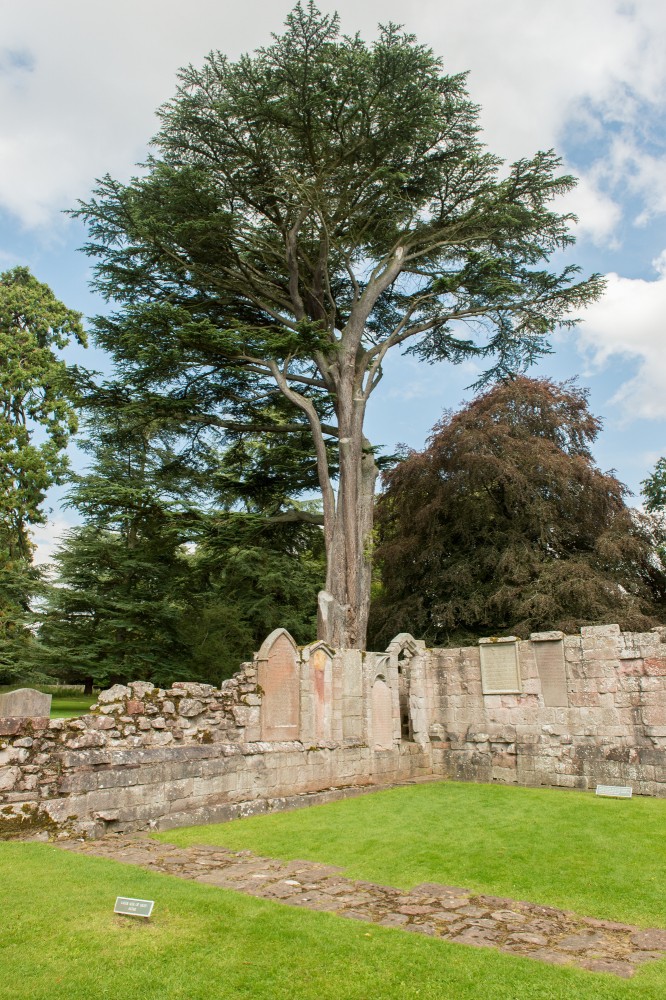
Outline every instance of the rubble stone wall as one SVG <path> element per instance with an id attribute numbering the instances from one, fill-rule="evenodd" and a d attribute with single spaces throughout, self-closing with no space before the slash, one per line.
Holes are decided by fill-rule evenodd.
<path id="1" fill-rule="evenodd" d="M 284 629 L 271 633 L 255 657 L 219 689 L 204 684 L 178 683 L 166 691 L 140 681 L 103 691 L 87 715 L 74 719 L 0 717 L 0 835 L 35 828 L 97 836 L 109 829 L 128 830 L 213 821 L 314 800 L 355 789 L 431 775 L 462 780 L 593 788 L 597 783 L 631 785 L 636 794 L 666 795 L 666 630 L 623 635 L 617 626 L 582 629 L 580 637 L 541 632 L 525 643 L 510 639 L 484 640 L 476 647 L 430 650 L 407 634 L 399 634 L 384 653 L 332 650 L 320 641 L 299 650 Z"/>
<path id="2" fill-rule="evenodd" d="M 0 718 L 0 835 L 41 828 L 50 834 L 59 830 L 99 837 L 105 830 L 162 829 L 187 823 L 210 822 L 296 804 L 299 796 L 310 802 L 316 793 L 342 791 L 430 774 L 431 760 L 419 747 L 396 744 L 390 751 L 375 752 L 363 737 L 363 682 L 355 672 L 361 663 L 360 653 L 322 655 L 320 644 L 299 652 L 289 637 L 300 678 L 300 739 L 262 739 L 266 713 L 271 727 L 279 726 L 280 690 L 275 704 L 269 706 L 257 676 L 270 660 L 271 645 L 218 690 L 210 685 L 182 682 L 165 691 L 145 682 L 117 685 L 101 693 L 87 715 L 74 719 Z M 328 690 L 331 702 L 334 678 L 337 697 L 335 711 L 329 702 L 327 713 L 315 712 Z M 282 666 L 286 656 L 283 630 L 279 630 L 277 645 Z M 318 738 L 312 730 L 329 725 L 328 738 Z M 358 713 L 343 720 L 344 709 Z M 319 685 L 319 672 L 328 683 Z M 287 706 L 292 727 L 292 706 Z"/>

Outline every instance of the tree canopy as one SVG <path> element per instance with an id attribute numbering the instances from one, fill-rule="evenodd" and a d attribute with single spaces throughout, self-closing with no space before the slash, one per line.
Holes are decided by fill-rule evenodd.
<path id="1" fill-rule="evenodd" d="M 84 522 L 70 531 L 54 556 L 54 581 L 42 583 L 40 602 L 33 618 L 39 637 L 24 654 L 24 667 L 68 683 L 85 683 L 87 690 L 140 677 L 168 687 L 177 678 L 216 682 L 232 674 L 279 620 L 303 643 L 312 638 L 317 592 L 323 581 L 321 529 L 311 524 L 271 522 L 257 516 L 250 502 L 237 509 L 245 493 L 271 507 L 277 487 L 268 473 L 260 486 L 244 483 L 244 452 L 219 456 L 215 477 L 207 478 L 214 460 L 209 454 L 203 467 L 185 461 L 172 450 L 172 434 L 148 416 L 146 403 L 121 381 L 88 388 L 85 449 L 92 459 L 88 473 L 74 477 L 67 501 Z M 255 461 L 251 472 L 267 466 Z"/>
<path id="2" fill-rule="evenodd" d="M 17 657 L 28 637 L 24 627 L 30 597 L 37 583 L 37 574 L 32 565 L 33 547 L 30 528 L 46 520 L 43 504 L 48 487 L 63 481 L 68 466 L 65 448 L 77 425 L 74 385 L 64 361 L 57 354 L 71 339 L 86 343 L 80 315 L 59 302 L 48 286 L 39 282 L 24 266 L 0 273 L 0 470 L 2 485 L 0 492 L 0 675 L 9 680 L 19 669 Z"/>
<path id="3" fill-rule="evenodd" d="M 312 2 L 296 6 L 272 44 L 234 62 L 214 51 L 202 67 L 183 70 L 175 97 L 158 111 L 161 127 L 142 173 L 125 185 L 106 175 L 78 212 L 91 232 L 86 250 L 95 260 L 95 287 L 121 306 L 116 313 L 97 322 L 97 339 L 153 398 L 189 442 L 220 432 L 230 442 L 258 434 L 284 436 L 308 486 L 314 477 L 321 493 L 327 562 L 326 592 L 320 602 L 320 635 L 336 645 L 364 646 L 368 613 L 376 459 L 363 428 L 367 402 L 380 381 L 387 351 L 404 348 L 429 361 L 485 360 L 487 380 L 523 368 L 547 348 L 546 335 L 600 293 L 599 277 L 580 280 L 576 266 L 549 271 L 548 258 L 572 243 L 569 214 L 553 211 L 552 201 L 574 185 L 551 150 L 505 165 L 482 146 L 477 107 L 468 97 L 464 75 L 446 75 L 434 53 L 392 23 L 369 46 L 358 35 L 340 36 L 338 16 L 321 13 Z M 312 512 L 282 505 L 283 516 L 313 520 Z"/>
<path id="4" fill-rule="evenodd" d="M 10 555 L 30 556 L 32 550 L 28 526 L 44 522 L 42 506 L 46 490 L 54 483 L 62 482 L 67 467 L 66 446 L 77 425 L 74 388 L 65 363 L 55 352 L 66 346 L 72 338 L 81 343 L 85 343 L 80 314 L 69 309 L 56 299 L 51 290 L 32 276 L 26 267 L 17 267 L 0 275 L 0 463 L 3 486 L 0 508 L 0 530 Z"/>
<path id="5" fill-rule="evenodd" d="M 572 632 L 582 624 L 619 623 L 627 629 L 642 630 L 657 624 L 666 596 L 666 572 L 656 552 L 659 535 L 654 522 L 625 505 L 626 489 L 611 473 L 602 473 L 594 464 L 590 449 L 602 425 L 588 410 L 586 392 L 574 385 L 523 377 L 506 380 L 474 399 L 458 413 L 446 415 L 435 428 L 425 451 L 410 453 L 387 474 L 377 516 L 382 587 L 374 610 L 373 633 L 385 639 L 403 627 L 435 644 L 472 641 L 475 637 L 510 633 L 526 638 L 532 630 L 555 629 Z"/>

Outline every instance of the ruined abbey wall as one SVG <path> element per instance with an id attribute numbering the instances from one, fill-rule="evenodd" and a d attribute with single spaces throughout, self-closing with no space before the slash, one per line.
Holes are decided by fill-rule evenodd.
<path id="1" fill-rule="evenodd" d="M 319 642 L 298 650 L 285 630 L 275 630 L 250 663 L 220 687 L 182 682 L 165 691 L 141 681 L 103 691 L 89 713 L 78 719 L 0 718 L 0 833 L 42 826 L 47 832 L 70 831 L 96 836 L 110 829 L 166 828 L 317 801 L 366 787 L 428 776 L 465 780 L 591 788 L 598 783 L 631 785 L 637 794 L 666 795 L 666 650 L 660 629 L 646 634 L 622 634 L 617 626 L 582 629 L 580 637 L 541 632 L 526 642 L 484 639 L 475 647 L 433 650 L 408 635 L 399 635 L 383 653 L 334 650 Z"/>

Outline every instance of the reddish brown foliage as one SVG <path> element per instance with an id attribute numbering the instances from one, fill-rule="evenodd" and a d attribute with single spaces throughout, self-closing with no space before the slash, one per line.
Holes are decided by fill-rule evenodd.
<path id="1" fill-rule="evenodd" d="M 375 643 L 405 629 L 435 644 L 506 632 L 526 636 L 532 630 L 555 628 L 571 631 L 586 623 L 618 622 L 628 628 L 640 630 L 652 626 L 666 594 L 666 576 L 654 552 L 653 523 L 625 505 L 626 488 L 611 474 L 604 474 L 594 465 L 589 448 L 600 430 L 600 421 L 589 413 L 585 391 L 571 385 L 520 377 L 501 383 L 437 425 L 424 452 L 413 452 L 385 477 L 385 490 L 378 504 L 378 555 L 383 585 L 372 614 Z"/>

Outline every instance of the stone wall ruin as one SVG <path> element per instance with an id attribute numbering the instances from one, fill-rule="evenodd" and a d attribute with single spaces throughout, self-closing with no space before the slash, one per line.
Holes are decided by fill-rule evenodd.
<path id="1" fill-rule="evenodd" d="M 399 634 L 384 653 L 334 650 L 321 641 L 299 649 L 283 628 L 271 633 L 253 660 L 220 686 L 179 682 L 167 691 L 141 681 L 103 691 L 89 713 L 77 719 L 49 720 L 45 713 L 31 717 L 11 713 L 13 705 L 33 704 L 25 693 L 7 703 L 0 721 L 0 834 L 35 828 L 97 836 L 107 830 L 161 829 L 305 803 L 363 788 L 426 777 L 591 789 L 598 783 L 631 785 L 636 794 L 666 796 L 666 628 L 642 634 L 622 634 L 618 626 L 584 627 L 578 637 L 552 632 L 533 634 L 530 640 L 482 640 L 475 648 L 429 649 L 409 635 Z"/>

